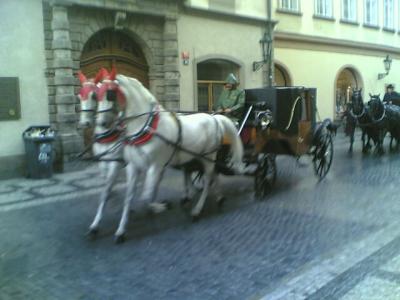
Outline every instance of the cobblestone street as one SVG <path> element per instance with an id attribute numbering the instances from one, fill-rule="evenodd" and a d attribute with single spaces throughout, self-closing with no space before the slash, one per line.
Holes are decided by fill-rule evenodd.
<path id="1" fill-rule="evenodd" d="M 223 211 L 219 211 L 214 201 L 208 201 L 200 222 L 192 223 L 187 213 L 180 208 L 179 201 L 182 195 L 183 176 L 178 171 L 170 171 L 162 182 L 159 199 L 173 202 L 172 209 L 159 215 L 149 215 L 142 202 L 135 203 L 128 228 L 127 239 L 123 245 L 114 245 L 113 236 L 120 217 L 124 188 L 123 173 L 107 207 L 98 238 L 92 242 L 85 235 L 95 213 L 98 198 L 103 182 L 97 178 L 96 168 L 92 167 L 85 171 L 58 174 L 47 180 L 10 179 L 0 182 L 0 299 L 243 299 L 352 299 L 400 299 L 400 226 L 399 183 L 400 153 L 386 153 L 381 157 L 371 154 L 362 156 L 360 143 L 357 135 L 353 155 L 347 154 L 348 140 L 340 132 L 335 141 L 335 152 L 332 168 L 325 180 L 319 183 L 314 175 L 310 157 L 303 157 L 297 162 L 295 158 L 281 156 L 277 158 L 278 176 L 276 187 L 266 201 L 257 202 L 253 198 L 253 179 L 243 177 L 222 177 L 222 189 L 227 198 Z"/>

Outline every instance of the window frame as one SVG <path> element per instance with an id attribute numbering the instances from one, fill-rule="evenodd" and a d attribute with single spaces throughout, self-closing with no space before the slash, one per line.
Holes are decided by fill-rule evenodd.
<path id="1" fill-rule="evenodd" d="M 372 27 L 379 27 L 379 0 L 364 0 L 364 21 L 363 19 L 364 25 Z M 367 19 L 367 1 L 375 1 L 375 11 L 376 13 L 375 18 L 375 23 L 373 22 L 368 22 Z M 374 11 L 374 9 L 371 9 L 371 11 Z"/>
<path id="2" fill-rule="evenodd" d="M 292 1 L 296 3 L 297 9 L 295 9 L 292 7 L 284 7 L 283 2 L 285 0 L 278 0 L 278 10 L 280 11 L 296 13 L 301 13 L 301 4 L 300 0 L 286 0 L 287 2 L 291 4 L 288 6 L 292 6 Z"/>
<path id="3" fill-rule="evenodd" d="M 325 18 L 332 19 L 334 15 L 333 10 L 333 0 L 314 0 L 314 16 L 319 17 Z M 318 1 L 324 1 L 326 5 L 328 2 L 330 6 L 330 14 L 322 14 L 318 13 L 317 8 Z"/>
<path id="4" fill-rule="evenodd" d="M 356 24 L 358 22 L 358 18 L 357 9 L 358 5 L 357 0 L 347 0 L 348 1 L 354 1 L 354 17 L 353 19 L 347 18 L 346 18 L 344 13 L 345 11 L 345 3 L 344 3 L 346 0 L 342 0 L 341 3 L 341 20 L 347 23 L 352 23 Z M 351 8 L 351 5 L 350 6 Z"/>
<path id="5" fill-rule="evenodd" d="M 395 17 L 394 19 L 395 14 L 394 12 L 395 4 L 394 0 L 384 0 L 383 3 L 383 29 L 387 30 L 388 31 L 395 31 Z M 388 20 L 387 16 L 386 3 L 389 1 L 391 1 L 392 9 L 391 14 L 392 20 L 391 24 L 386 23 L 387 18 Z"/>

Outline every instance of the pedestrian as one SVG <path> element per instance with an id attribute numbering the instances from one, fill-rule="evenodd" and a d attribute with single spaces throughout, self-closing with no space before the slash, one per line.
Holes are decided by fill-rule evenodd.
<path id="1" fill-rule="evenodd" d="M 383 101 L 384 104 L 392 104 L 393 100 L 397 101 L 400 99 L 400 95 L 395 91 L 394 90 L 394 86 L 391 84 L 390 83 L 387 87 L 387 90 L 384 96 Z"/>
<path id="2" fill-rule="evenodd" d="M 224 114 L 231 119 L 234 123 L 238 125 L 239 120 L 243 117 L 243 113 L 245 102 L 245 94 L 243 89 L 238 88 L 239 82 L 233 73 L 230 73 L 227 77 L 224 84 L 224 88 L 222 92 L 217 101 L 215 108 L 216 112 Z"/>

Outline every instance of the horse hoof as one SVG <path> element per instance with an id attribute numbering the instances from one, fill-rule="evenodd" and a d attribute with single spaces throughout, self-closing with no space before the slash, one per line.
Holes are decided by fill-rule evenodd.
<path id="1" fill-rule="evenodd" d="M 185 197 L 180 200 L 180 205 L 182 208 L 186 208 L 190 203 L 190 199 L 187 197 Z"/>
<path id="2" fill-rule="evenodd" d="M 120 234 L 122 235 L 116 235 L 115 238 L 115 243 L 118 244 L 123 244 L 121 243 L 125 242 L 125 238 L 124 234 Z"/>
<path id="3" fill-rule="evenodd" d="M 87 237 L 93 240 L 94 239 L 97 237 L 99 230 L 96 228 L 90 228 L 88 232 L 87 233 Z"/>
<path id="4" fill-rule="evenodd" d="M 220 197 L 217 201 L 218 210 L 222 210 L 225 202 L 226 200 L 226 198 L 224 197 Z"/>
<path id="5" fill-rule="evenodd" d="M 199 215 L 192 215 L 191 219 L 192 221 L 192 223 L 194 223 L 198 222 L 200 218 Z"/>
<path id="6" fill-rule="evenodd" d="M 167 210 L 171 210 L 173 207 L 172 203 L 169 201 L 163 201 L 160 203 L 164 204 Z"/>

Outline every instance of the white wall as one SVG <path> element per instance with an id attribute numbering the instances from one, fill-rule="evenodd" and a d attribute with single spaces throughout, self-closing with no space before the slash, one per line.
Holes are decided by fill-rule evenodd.
<path id="1" fill-rule="evenodd" d="M 42 4 L 42 0 L 0 0 L 0 26 L 2 33 L 0 36 L 0 77 L 19 77 L 21 113 L 21 119 L 13 121 L 0 121 L 0 139 L 1 143 L 0 152 L 0 157 L 7 156 L 16 155 L 24 153 L 23 143 L 21 134 L 28 126 L 33 125 L 49 124 L 48 100 L 47 95 L 47 85 L 44 77 L 45 63 L 44 37 Z"/>

